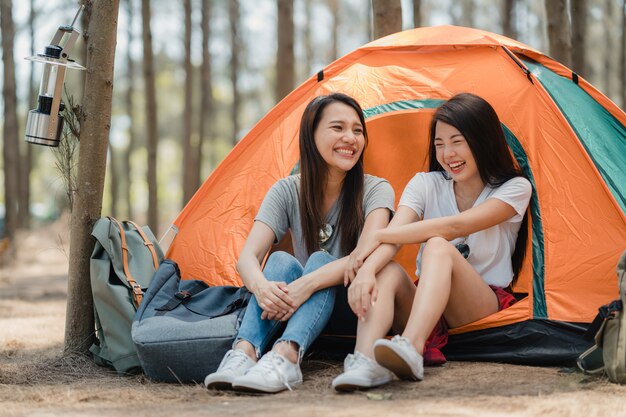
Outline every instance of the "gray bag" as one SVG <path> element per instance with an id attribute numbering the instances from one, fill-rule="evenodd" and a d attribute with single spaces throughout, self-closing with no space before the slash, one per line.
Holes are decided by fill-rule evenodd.
<path id="1" fill-rule="evenodd" d="M 201 383 L 208 374 L 215 371 L 224 355 L 231 347 L 239 328 L 250 294 L 245 287 L 221 286 L 209 287 L 203 281 L 191 280 L 181 280 L 178 267 L 174 261 L 166 259 L 162 263 L 145 295 L 144 300 L 135 317 L 132 327 L 132 336 L 144 373 L 151 379 L 169 382 L 194 382 Z"/>
<path id="2" fill-rule="evenodd" d="M 587 373 L 592 374 L 606 373 L 610 381 L 626 385 L 626 315 L 624 309 L 626 305 L 626 251 L 620 258 L 617 265 L 617 274 L 620 298 L 600 308 L 598 315 L 588 330 L 588 334 L 594 334 L 596 344 L 579 356 L 577 363 L 580 369 Z"/>
<path id="3" fill-rule="evenodd" d="M 121 222 L 111 217 L 98 219 L 91 234 L 97 240 L 90 261 L 90 276 L 94 304 L 97 341 L 90 348 L 95 362 L 101 365 L 114 367 L 118 373 L 134 373 L 140 371 L 140 364 L 131 337 L 131 324 L 136 311 L 142 301 L 143 293 L 151 281 L 163 258 L 163 254 L 153 234 L 147 226 L 142 228 L 130 221 Z"/>

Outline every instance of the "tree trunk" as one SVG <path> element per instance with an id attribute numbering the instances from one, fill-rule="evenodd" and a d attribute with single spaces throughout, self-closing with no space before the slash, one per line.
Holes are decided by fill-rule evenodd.
<path id="1" fill-rule="evenodd" d="M 201 100 L 201 114 L 199 124 L 198 163 L 196 167 L 197 171 L 195 176 L 198 181 L 197 188 L 199 188 L 202 176 L 201 170 L 204 152 L 203 147 L 205 143 L 209 162 L 209 169 L 212 170 L 216 163 L 213 147 L 213 143 L 214 103 L 212 85 L 212 64 L 210 52 L 210 45 L 211 37 L 210 24 L 212 13 L 211 4 L 212 0 L 202 0 L 202 14 L 201 25 L 203 38 L 202 49 L 201 86 L 202 95 Z"/>
<path id="2" fill-rule="evenodd" d="M 588 12 L 587 7 L 587 0 L 571 0 L 570 6 L 572 25 L 572 68 L 575 72 L 584 77 L 586 76 L 585 59 L 586 52 L 585 48 L 587 25 L 586 17 Z"/>
<path id="3" fill-rule="evenodd" d="M 191 56 L 192 18 L 191 20 L 192 9 L 191 0 L 183 0 L 184 16 L 184 44 L 185 54 L 184 63 L 185 73 L 184 96 L 183 131 L 182 139 L 183 157 L 183 163 L 182 188 L 183 192 L 182 207 L 189 201 L 197 189 L 198 180 L 195 178 L 197 171 L 196 165 L 198 161 L 194 156 L 197 156 L 197 147 L 192 142 L 193 86 L 193 69 L 191 60 Z"/>
<path id="4" fill-rule="evenodd" d="M 621 91 L 622 109 L 626 108 L 626 0 L 623 0 L 621 6 L 621 36 L 620 63 L 619 67 L 621 84 Z"/>
<path id="5" fill-rule="evenodd" d="M 132 57 L 131 48 L 134 38 L 132 23 L 134 19 L 133 0 L 127 0 L 127 14 L 128 18 L 127 35 L 128 40 L 126 53 L 127 79 L 127 86 L 125 98 L 126 112 L 129 118 L 128 135 L 128 142 L 126 150 L 124 153 L 124 164 L 126 175 L 125 187 L 123 192 L 125 201 L 127 218 L 134 219 L 131 202 L 132 188 L 133 168 L 131 162 L 131 156 L 135 148 L 136 137 L 135 136 L 134 109 L 134 102 L 133 98 L 135 78 L 135 64 Z"/>
<path id="6" fill-rule="evenodd" d="M 20 211 L 19 226 L 23 228 L 29 228 L 31 223 L 30 204 L 30 174 L 32 169 L 33 151 L 34 147 L 25 142 L 17 140 L 22 143 L 21 161 L 20 184 L 19 207 L 25 209 Z M 29 0 L 29 12 L 28 29 L 30 41 L 30 56 L 36 55 L 34 44 L 34 23 L 36 15 L 34 7 L 34 0 Z M 36 98 L 34 84 L 34 63 L 30 62 L 30 66 L 28 90 L 28 106 L 36 104 Z"/>
<path id="7" fill-rule="evenodd" d="M 613 0 L 605 0 L 605 10 L 603 19 L 605 47 L 604 56 L 604 93 L 612 99 L 616 98 L 612 94 L 612 89 L 613 61 L 612 59 L 614 52 L 612 30 L 613 29 L 612 14 L 612 6 Z"/>
<path id="8" fill-rule="evenodd" d="M 90 235 L 94 223 L 101 215 L 108 140 L 111 122 L 113 79 L 119 0 L 92 2 L 92 15 L 89 26 L 90 39 L 87 48 L 87 71 L 81 120 L 77 186 L 71 220 L 70 241 L 70 256 L 65 337 L 65 353 L 87 353 L 94 335 L 93 306 L 89 273 L 89 261 L 94 242 Z"/>
<path id="9" fill-rule="evenodd" d="M 4 113 L 3 136 L 4 179 L 5 191 L 5 224 L 4 235 L 10 239 L 14 238 L 18 223 L 18 207 L 20 176 L 18 130 L 16 86 L 14 57 L 13 56 L 15 30 L 12 13 L 12 0 L 0 0 L 0 29 L 2 37 L 3 85 Z"/>
<path id="10" fill-rule="evenodd" d="M 390 34 L 398 32 L 402 30 L 402 9 L 400 0 L 372 0 L 374 19 L 374 38 L 377 39 Z"/>
<path id="11" fill-rule="evenodd" d="M 461 25 L 467 27 L 474 27 L 474 0 L 463 0 L 462 4 L 462 8 Z"/>
<path id="12" fill-rule="evenodd" d="M 311 29 L 312 27 L 311 23 L 313 18 L 312 14 L 312 0 L 304 0 L 305 16 L 305 21 L 303 29 L 303 46 L 305 58 L 304 63 L 304 77 L 301 79 L 306 79 L 312 74 L 313 70 L 314 52 L 313 48 L 312 31 Z"/>
<path id="13" fill-rule="evenodd" d="M 230 71 L 232 91 L 232 97 L 231 116 L 233 132 L 232 133 L 232 140 L 233 146 L 236 145 L 240 128 L 239 123 L 240 93 L 238 87 L 238 75 L 240 68 L 239 57 L 241 53 L 241 41 L 238 30 L 240 22 L 239 4 L 239 0 L 229 0 L 229 16 L 231 47 L 231 60 Z"/>
<path id="14" fill-rule="evenodd" d="M 114 217 L 118 217 L 117 207 L 119 200 L 119 174 L 117 164 L 117 155 L 111 143 L 109 143 L 108 150 L 109 153 L 108 164 L 110 179 L 110 190 L 111 196 L 110 215 Z"/>
<path id="15" fill-rule="evenodd" d="M 151 27 L 150 23 L 151 17 L 150 0 L 142 0 L 143 45 L 143 71 L 145 83 L 145 105 L 147 129 L 147 138 L 146 143 L 148 155 L 147 168 L 148 200 L 148 225 L 157 237 L 159 228 L 158 219 L 157 169 L 158 139 L 158 124 L 154 69 Z"/>
<path id="16" fill-rule="evenodd" d="M 366 10 L 366 23 L 367 21 L 366 30 L 367 38 L 368 42 L 373 40 L 374 39 L 374 35 L 373 28 L 374 24 L 372 0 L 367 0 L 366 3 L 365 12 Z"/>
<path id="17" fill-rule="evenodd" d="M 332 62 L 336 60 L 339 56 L 338 47 L 340 20 L 340 7 L 339 0 L 327 0 L 327 2 L 332 21 L 331 26 L 331 43 L 330 56 L 327 62 Z"/>
<path id="18" fill-rule="evenodd" d="M 570 25 L 567 12 L 567 0 L 545 0 L 550 54 L 554 59 L 569 67 L 571 66 L 571 46 Z"/>
<path id="19" fill-rule="evenodd" d="M 517 39 L 518 35 L 517 30 L 515 23 L 515 12 L 516 0 L 504 0 L 502 15 L 503 27 L 503 34 L 508 37 L 513 39 Z"/>
<path id="20" fill-rule="evenodd" d="M 412 4 L 413 8 L 413 24 L 415 28 L 421 27 L 422 25 L 421 0 L 413 0 Z"/>
<path id="21" fill-rule="evenodd" d="M 280 101 L 294 89 L 294 64 L 295 60 L 294 55 L 294 41 L 293 0 L 277 0 L 278 19 L 277 20 L 278 42 L 276 67 L 276 102 Z"/>

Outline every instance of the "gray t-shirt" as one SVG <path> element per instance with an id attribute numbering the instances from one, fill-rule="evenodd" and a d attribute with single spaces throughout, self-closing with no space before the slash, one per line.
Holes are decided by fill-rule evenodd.
<path id="1" fill-rule="evenodd" d="M 293 175 L 275 182 L 265 197 L 254 221 L 261 221 L 272 229 L 275 235 L 275 243 L 279 242 L 288 230 L 291 230 L 294 255 L 303 266 L 309 257 L 304 242 L 301 223 L 299 199 L 300 175 Z M 365 218 L 372 211 L 378 208 L 386 208 L 393 213 L 395 195 L 391 185 L 384 179 L 369 175 L 365 175 L 363 205 Z M 331 225 L 333 232 L 328 239 L 320 245 L 322 249 L 337 258 L 344 257 L 350 253 L 341 253 L 341 235 L 336 231 L 339 214 L 339 198 L 329 211 L 325 220 L 327 224 Z"/>

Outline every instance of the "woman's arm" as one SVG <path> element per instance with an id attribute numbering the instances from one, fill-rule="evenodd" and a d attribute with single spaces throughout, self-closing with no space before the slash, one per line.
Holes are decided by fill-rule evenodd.
<path id="1" fill-rule="evenodd" d="M 238 272 L 242 278 L 244 284 L 255 296 L 259 305 L 265 312 L 275 314 L 279 312 L 287 313 L 294 307 L 293 300 L 289 297 L 288 292 L 287 284 L 283 282 L 268 281 L 265 277 L 261 269 L 261 264 L 272 245 L 275 239 L 275 235 L 271 228 L 264 223 L 259 221 L 255 221 L 241 252 L 236 267 Z"/>
<path id="2" fill-rule="evenodd" d="M 441 237 L 447 240 L 467 236 L 478 231 L 492 227 L 505 221 L 516 215 L 515 208 L 499 199 L 491 198 L 477 206 L 455 215 L 425 220 L 399 226 L 391 225 L 386 229 L 377 231 L 374 235 L 374 241 L 378 243 L 405 244 L 424 242 L 433 237 Z"/>
<path id="3" fill-rule="evenodd" d="M 375 302 L 377 294 L 376 274 L 391 261 L 399 249 L 400 245 L 390 244 L 380 244 L 378 240 L 374 237 L 370 237 L 364 244 L 363 254 L 367 257 L 359 269 L 348 290 L 348 301 L 353 311 L 359 319 L 363 319 L 370 304 Z M 395 215 L 389 224 L 388 228 L 393 228 L 408 224 L 419 220 L 417 213 L 413 210 L 405 206 L 400 206 Z M 381 229 L 374 232 L 373 235 L 378 235 L 381 231 L 387 229 Z"/>
<path id="4" fill-rule="evenodd" d="M 305 302 L 313 293 L 322 289 L 341 284 L 343 281 L 345 271 L 350 261 L 350 257 L 346 256 L 342 258 L 329 263 L 310 273 L 292 282 L 288 287 L 289 294 L 293 301 L 298 306 Z M 357 250 L 363 239 L 368 238 L 378 229 L 386 227 L 389 222 L 390 213 L 388 209 L 384 208 L 380 208 L 374 210 L 369 213 L 365 220 L 363 231 L 357 244 Z M 278 319 L 286 320 L 291 316 L 292 312 Z"/>

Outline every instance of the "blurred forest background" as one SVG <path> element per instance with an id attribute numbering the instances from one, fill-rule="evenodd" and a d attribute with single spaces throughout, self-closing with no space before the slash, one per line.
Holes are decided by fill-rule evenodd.
<path id="1" fill-rule="evenodd" d="M 382 35 L 413 27 L 449 24 L 479 28 L 512 37 L 558 59 L 597 87 L 617 104 L 624 106 L 624 34 L 626 18 L 625 0 L 240 0 L 119 0 L 112 112 L 102 213 L 148 223 L 157 235 L 162 234 L 194 192 L 249 129 L 286 94 L 337 58 Z M 2 235 L 11 238 L 17 229 L 36 226 L 39 222 L 55 219 L 71 205 L 72 183 L 68 192 L 63 178 L 71 178 L 57 168 L 63 151 L 24 143 L 25 115 L 35 106 L 42 65 L 22 59 L 44 51 L 59 25 L 69 24 L 81 3 L 88 5 L 75 26 L 82 31 L 88 27 L 91 0 L 0 0 L 2 29 L 2 140 L 3 152 L 0 188 L 0 214 Z M 85 77 L 84 71 L 68 71 L 66 78 L 66 119 L 74 118 L 69 104 L 80 105 Z M 85 66 L 87 41 L 80 38 L 70 56 Z M 76 139 L 64 138 L 66 144 L 76 144 Z M 73 160 L 60 165 L 76 165 L 76 153 Z M 78 150 L 62 146 L 66 153 Z"/>

